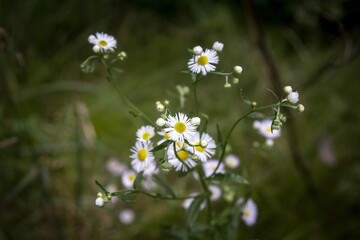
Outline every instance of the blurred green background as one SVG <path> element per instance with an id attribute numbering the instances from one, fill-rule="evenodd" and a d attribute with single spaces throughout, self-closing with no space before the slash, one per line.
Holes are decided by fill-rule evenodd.
<path id="1" fill-rule="evenodd" d="M 159 226 L 164 223 L 183 224 L 184 211 L 178 202 L 165 203 L 139 196 L 136 203 L 130 204 L 120 202 L 99 210 L 94 203 L 98 189 L 94 182 L 95 178 L 105 185 L 112 183 L 121 188 L 121 179 L 110 176 L 105 167 L 106 161 L 113 156 L 129 163 L 130 147 L 135 143 L 135 131 L 144 123 L 130 114 L 112 86 L 106 81 L 104 69 L 100 66 L 93 75 L 80 72 L 80 63 L 93 53 L 86 37 L 96 32 L 105 32 L 114 36 L 118 42 L 118 50 L 125 50 L 129 56 L 122 66 L 125 72 L 116 78 L 124 93 L 154 120 L 157 116 L 154 103 L 158 100 L 168 99 L 175 105 L 178 100 L 168 93 L 178 84 L 191 86 L 191 79 L 179 71 L 186 70 L 189 57 L 187 49 L 199 45 L 210 48 L 214 41 L 224 42 L 225 46 L 220 58 L 219 70 L 230 71 L 234 65 L 241 65 L 244 70 L 238 86 L 228 89 L 223 88 L 224 80 L 212 75 L 198 86 L 201 111 L 210 115 L 209 132 L 215 137 L 217 122 L 224 133 L 239 116 L 248 110 L 239 97 L 239 88 L 243 89 L 244 95 L 263 105 L 273 103 L 275 98 L 264 89 L 282 90 L 275 84 L 292 86 L 300 92 L 300 101 L 307 107 L 303 114 L 294 113 L 289 118 L 282 135 L 271 149 L 254 147 L 255 140 L 262 143 L 263 139 L 252 129 L 252 120 L 247 119 L 239 125 L 231 139 L 232 152 L 241 158 L 241 165 L 238 170 L 251 182 L 251 187 L 240 189 L 239 195 L 250 192 L 259 209 L 258 223 L 250 228 L 241 223 L 233 235 L 223 237 L 234 239 L 360 239 L 360 126 L 359 37 L 360 2 L 356 0 L 321 0 L 193 1 L 187 0 L 71 1 L 2 0 L 0 4 L 0 86 L 1 94 L 0 117 L 0 197 L 1 207 L 0 239 L 175 239 Z M 199 188 L 191 177 L 177 179 L 174 173 L 167 177 L 178 194 Z M 118 221 L 118 214 L 124 207 L 135 210 L 136 221 L 127 227 Z M 194 108 L 190 97 L 185 108 L 189 112 Z M 225 203 L 221 201 L 214 206 L 218 212 Z M 267 53 L 271 57 L 270 61 L 263 60 Z"/>

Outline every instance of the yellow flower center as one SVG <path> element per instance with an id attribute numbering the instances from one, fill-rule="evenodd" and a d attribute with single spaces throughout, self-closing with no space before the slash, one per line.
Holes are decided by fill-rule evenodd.
<path id="1" fill-rule="evenodd" d="M 181 122 L 177 122 L 174 127 L 174 128 L 177 132 L 181 133 L 185 132 L 186 128 L 186 125 L 185 124 Z"/>
<path id="2" fill-rule="evenodd" d="M 197 151 L 201 152 L 205 151 L 206 148 L 204 148 L 200 146 L 197 146 L 195 147 Z M 198 142 L 194 145 L 200 145 L 200 142 Z"/>
<path id="3" fill-rule="evenodd" d="M 270 133 L 271 133 L 271 128 L 267 128 L 266 131 Z"/>
<path id="4" fill-rule="evenodd" d="M 108 43 L 106 41 L 102 40 L 98 42 L 98 44 L 104 47 L 108 45 Z"/>
<path id="5" fill-rule="evenodd" d="M 129 175 L 129 179 L 130 181 L 134 181 L 135 177 L 134 175 Z"/>
<path id="6" fill-rule="evenodd" d="M 150 138 L 151 134 L 149 133 L 145 133 L 145 135 L 144 133 L 142 137 L 143 139 L 144 140 L 148 140 Z"/>
<path id="7" fill-rule="evenodd" d="M 206 56 L 202 56 L 198 58 L 197 62 L 199 65 L 203 65 L 203 66 L 208 63 L 208 57 Z"/>
<path id="8" fill-rule="evenodd" d="M 147 151 L 144 149 L 140 149 L 142 150 L 138 151 L 138 158 L 140 161 L 144 161 L 147 155 Z"/>
<path id="9" fill-rule="evenodd" d="M 243 214 L 247 217 L 249 217 L 249 210 L 245 209 L 243 212 Z"/>
<path id="10" fill-rule="evenodd" d="M 185 151 L 183 150 L 182 150 L 177 153 L 179 157 L 182 161 L 186 161 L 184 160 L 188 159 L 189 154 Z"/>
<path id="11" fill-rule="evenodd" d="M 169 136 L 167 132 L 165 132 L 164 137 L 167 141 L 169 138 Z"/>

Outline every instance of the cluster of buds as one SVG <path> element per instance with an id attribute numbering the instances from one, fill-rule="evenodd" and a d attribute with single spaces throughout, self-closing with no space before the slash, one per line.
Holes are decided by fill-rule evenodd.
<path id="1" fill-rule="evenodd" d="M 101 207 L 102 207 L 106 204 L 104 203 L 109 203 L 111 202 L 111 198 L 112 198 L 111 194 L 105 195 L 103 193 L 99 192 L 97 195 L 97 197 L 95 201 L 96 206 Z"/>
<path id="2" fill-rule="evenodd" d="M 122 51 L 118 54 L 117 58 L 118 57 L 121 61 L 125 61 L 124 60 L 127 56 L 126 52 Z"/>
<path id="3" fill-rule="evenodd" d="M 297 91 L 293 91 L 292 87 L 290 86 L 286 86 L 285 88 L 284 86 L 284 91 L 287 95 L 287 98 L 282 101 L 287 101 L 291 103 L 292 104 L 296 104 L 299 100 L 299 93 Z M 298 112 L 303 112 L 305 109 L 304 105 L 300 104 L 298 104 L 296 108 Z"/>
<path id="4" fill-rule="evenodd" d="M 163 103 L 159 101 L 156 102 L 155 105 L 156 103 L 156 108 L 158 112 L 164 112 L 166 107 L 169 106 L 170 102 L 168 100 L 164 100 Z"/>

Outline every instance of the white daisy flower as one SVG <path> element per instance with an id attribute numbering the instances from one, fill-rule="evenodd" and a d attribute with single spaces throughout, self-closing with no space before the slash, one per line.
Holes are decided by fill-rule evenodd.
<path id="1" fill-rule="evenodd" d="M 224 46 L 224 44 L 217 41 L 215 42 L 214 43 L 212 48 L 216 51 L 219 52 L 221 52 Z"/>
<path id="2" fill-rule="evenodd" d="M 219 187 L 215 185 L 209 185 L 209 189 L 211 193 L 211 198 L 210 196 L 211 201 L 215 201 L 219 199 L 221 196 L 221 191 L 220 187 Z"/>
<path id="3" fill-rule="evenodd" d="M 295 91 L 296 92 L 292 92 L 288 94 L 287 98 L 290 103 L 294 104 L 298 102 L 299 100 L 299 93 Z"/>
<path id="4" fill-rule="evenodd" d="M 139 141 L 147 141 L 151 139 L 151 138 L 155 136 L 155 134 L 154 127 L 153 127 L 149 125 L 145 125 L 147 126 L 142 126 L 141 128 L 137 130 L 136 134 L 138 142 Z"/>
<path id="5" fill-rule="evenodd" d="M 189 60 L 188 65 L 190 71 L 194 73 L 199 74 L 200 72 L 205 76 L 208 72 L 215 71 L 216 67 L 212 64 L 218 64 L 219 60 L 219 58 L 216 51 L 208 49 L 207 49 L 199 55 L 195 55 Z"/>
<path id="6" fill-rule="evenodd" d="M 248 199 L 243 208 L 243 213 L 242 218 L 246 225 L 248 226 L 252 226 L 256 223 L 258 212 L 257 207 L 255 203 L 252 199 Z M 244 199 L 243 198 L 239 198 L 237 202 L 238 205 L 242 204 L 244 201 Z"/>
<path id="7" fill-rule="evenodd" d="M 112 36 L 105 33 L 99 33 L 99 32 L 94 35 L 90 35 L 88 39 L 89 42 L 95 46 L 95 45 L 100 47 L 101 52 L 105 52 L 109 50 L 114 50 L 116 47 L 117 43 L 116 39 Z"/>
<path id="8" fill-rule="evenodd" d="M 281 134 L 281 130 L 275 130 L 271 131 L 272 120 L 270 120 L 266 119 L 266 120 L 261 121 L 261 123 L 258 130 L 259 130 L 259 133 L 266 138 L 271 139 L 278 138 Z"/>
<path id="9" fill-rule="evenodd" d="M 193 136 L 195 135 L 197 126 L 195 126 L 191 123 L 191 119 L 190 119 L 183 113 L 178 113 L 174 116 L 176 117 L 170 116 L 169 115 L 167 121 L 164 131 L 169 134 L 168 135 L 170 140 L 177 142 L 179 141 L 181 145 L 183 144 L 185 139 L 189 141 L 190 141 Z"/>
<path id="10" fill-rule="evenodd" d="M 189 198 L 183 201 L 185 202 L 182 203 L 182 207 L 187 210 L 191 205 L 192 201 L 193 203 L 194 198 Z M 200 210 L 203 210 L 204 209 L 206 205 L 205 200 L 200 206 Z M 193 197 L 199 195 L 199 193 L 195 193 L 197 192 L 189 194 L 190 197 Z"/>
<path id="11" fill-rule="evenodd" d="M 240 161 L 238 157 L 232 154 L 228 155 L 224 158 L 225 165 L 230 168 L 235 168 L 239 166 L 240 165 Z"/>
<path id="12" fill-rule="evenodd" d="M 143 142 L 137 141 L 133 147 L 132 146 L 131 151 L 133 154 L 129 157 L 134 160 L 132 160 L 131 164 L 133 168 L 134 169 L 138 172 L 142 171 L 153 162 L 155 158 L 154 157 L 153 153 L 149 151 L 153 148 L 153 147 L 151 142 L 149 141 Z"/>
<path id="13" fill-rule="evenodd" d="M 218 160 L 208 160 L 207 162 L 203 163 L 204 172 L 206 177 L 208 177 L 212 175 L 217 166 L 219 162 Z M 222 162 L 216 172 L 217 173 L 225 173 L 225 170 L 224 165 Z"/>
<path id="14" fill-rule="evenodd" d="M 173 146 L 174 145 L 171 145 L 167 153 L 168 155 L 168 161 L 175 169 L 175 171 L 184 171 L 184 172 L 188 170 L 188 168 L 194 168 L 192 167 L 196 166 L 196 162 L 192 159 L 192 156 L 189 152 L 188 147 L 184 146 L 184 148 L 180 148 L 180 143 L 177 143 L 176 149 L 177 153 L 177 155 L 180 159 L 177 158 L 174 151 Z"/>
<path id="15" fill-rule="evenodd" d="M 125 209 L 123 210 L 119 213 L 118 217 L 121 223 L 126 224 L 124 225 L 128 225 L 132 223 L 135 219 L 135 213 L 131 210 L 129 209 Z"/>
<path id="16" fill-rule="evenodd" d="M 122 176 L 122 183 L 124 187 L 129 188 L 133 188 L 133 184 L 136 177 L 136 173 L 134 171 L 130 170 L 126 171 Z"/>
<path id="17" fill-rule="evenodd" d="M 124 163 L 120 162 L 117 158 L 113 157 L 112 157 L 108 159 L 106 163 L 106 168 L 112 175 L 117 177 L 121 176 L 122 173 L 127 170 L 127 165 Z"/>
<path id="18" fill-rule="evenodd" d="M 203 133 L 201 136 L 199 132 L 196 132 L 195 136 L 191 139 L 190 143 L 193 145 L 201 145 L 201 142 L 205 140 L 207 142 L 207 146 L 206 147 L 198 146 L 194 147 L 195 152 L 195 156 L 196 154 L 202 162 L 205 162 L 215 154 L 216 148 L 216 144 L 212 137 L 206 133 Z"/>

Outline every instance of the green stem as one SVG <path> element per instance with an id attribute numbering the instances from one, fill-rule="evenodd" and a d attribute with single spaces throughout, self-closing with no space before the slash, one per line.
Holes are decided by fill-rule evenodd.
<path id="1" fill-rule="evenodd" d="M 207 213 L 207 222 L 211 227 L 212 219 L 212 210 L 210 196 L 211 194 L 208 188 L 208 186 L 205 180 L 205 175 L 203 170 L 202 167 L 197 167 L 197 171 L 199 176 L 200 182 L 204 193 L 206 197 Z"/>
<path id="2" fill-rule="evenodd" d="M 197 91 L 197 87 L 196 89 L 197 84 L 194 84 L 193 88 L 194 92 L 194 96 L 195 108 L 195 115 L 198 115 L 198 106 Z"/>
<path id="3" fill-rule="evenodd" d="M 226 137 L 224 142 L 218 164 L 217 166 L 209 178 L 213 177 L 220 166 L 220 165 L 224 158 L 225 154 L 225 150 L 230 137 L 233 131 L 239 122 L 250 115 L 252 113 L 261 110 L 269 109 L 275 107 L 280 107 L 281 105 L 280 101 L 279 103 L 275 104 L 258 107 L 248 112 L 242 116 L 233 124 Z"/>
<path id="4" fill-rule="evenodd" d="M 115 87 L 115 88 L 124 102 L 128 105 L 128 107 L 132 109 L 141 117 L 146 121 L 153 126 L 156 126 L 154 122 L 148 117 L 139 109 L 122 93 L 116 81 L 112 80 L 111 81 Z"/>
<path id="5" fill-rule="evenodd" d="M 151 198 L 161 200 L 184 200 L 192 198 L 195 198 L 199 196 L 200 195 L 195 196 L 179 197 L 166 197 L 155 195 L 152 194 L 142 190 L 132 190 L 134 191 L 130 191 L 129 194 L 131 193 L 134 194 L 142 194 Z M 113 196 L 118 196 L 114 193 L 117 193 L 115 192 L 110 194 Z M 125 194 L 124 196 L 126 196 Z"/>

